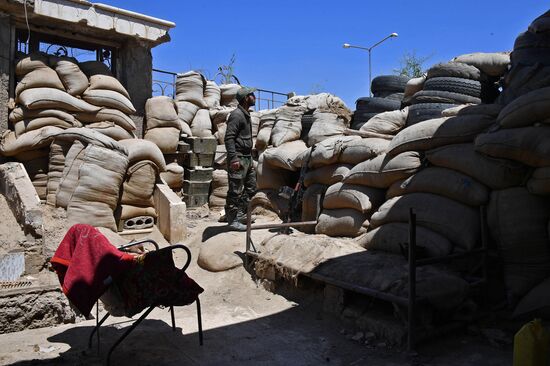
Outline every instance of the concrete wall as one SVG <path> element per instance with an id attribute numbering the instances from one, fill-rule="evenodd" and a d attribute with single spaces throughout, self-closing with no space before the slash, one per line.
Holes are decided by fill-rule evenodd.
<path id="1" fill-rule="evenodd" d="M 8 106 L 9 96 L 10 74 L 11 27 L 9 14 L 7 14 L 0 12 L 0 134 L 8 128 Z"/>
<path id="2" fill-rule="evenodd" d="M 136 134 L 141 138 L 143 135 L 143 121 L 145 105 L 146 100 L 152 97 L 152 56 L 150 48 L 136 41 L 128 41 L 119 50 L 117 66 L 117 77 L 127 89 L 131 97 L 132 102 L 137 111 L 136 116 L 132 116 L 137 128 Z"/>

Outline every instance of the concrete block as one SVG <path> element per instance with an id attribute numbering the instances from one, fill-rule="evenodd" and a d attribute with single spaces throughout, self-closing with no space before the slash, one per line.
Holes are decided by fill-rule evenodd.
<path id="1" fill-rule="evenodd" d="M 41 238 L 43 234 L 43 223 L 42 212 L 40 206 L 40 200 L 32 183 L 24 167 L 21 163 L 10 162 L 0 165 L 0 191 L 5 197 L 16 219 L 23 228 L 26 234 L 29 234 L 36 238 Z"/>
<path id="2" fill-rule="evenodd" d="M 165 238 L 171 245 L 185 240 L 187 232 L 186 223 L 186 205 L 166 184 L 157 184 L 155 188 L 154 195 L 155 208 L 157 212 L 157 226 Z"/>

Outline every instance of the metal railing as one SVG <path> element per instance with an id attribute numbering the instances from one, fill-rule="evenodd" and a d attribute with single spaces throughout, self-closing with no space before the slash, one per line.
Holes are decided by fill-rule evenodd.
<path id="1" fill-rule="evenodd" d="M 154 96 L 169 96 L 175 99 L 176 90 L 175 86 L 176 82 L 177 73 L 172 72 L 153 68 L 152 71 L 153 71 L 152 90 Z"/>
<path id="2" fill-rule="evenodd" d="M 154 96 L 169 96 L 175 99 L 176 93 L 176 83 L 177 73 L 153 68 L 152 91 Z M 264 109 L 273 109 L 285 104 L 291 94 L 284 93 L 258 88 L 255 93 L 256 97 L 256 104 L 254 109 L 257 111 Z"/>

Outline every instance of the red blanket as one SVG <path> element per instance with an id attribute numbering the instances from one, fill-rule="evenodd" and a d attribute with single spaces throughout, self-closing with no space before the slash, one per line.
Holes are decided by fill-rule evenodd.
<path id="1" fill-rule="evenodd" d="M 63 291 L 71 302 L 83 315 L 88 316 L 94 304 L 118 274 L 132 267 L 135 256 L 120 251 L 111 244 L 104 235 L 91 225 L 77 224 L 70 228 L 52 258 L 51 262 L 58 275 Z"/>

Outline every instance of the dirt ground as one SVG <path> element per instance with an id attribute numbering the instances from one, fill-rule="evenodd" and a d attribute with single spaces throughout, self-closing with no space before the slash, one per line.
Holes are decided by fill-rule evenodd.
<path id="1" fill-rule="evenodd" d="M 217 223 L 217 215 L 198 211 L 190 216 L 187 245 L 191 248 L 194 259 L 187 273 L 206 290 L 201 296 L 204 337 L 204 346 L 199 346 L 197 331 L 196 309 L 194 305 L 176 308 L 176 332 L 172 331 L 168 309 L 156 309 L 114 352 L 111 365 L 120 365 L 334 365 L 511 365 L 511 334 L 474 327 L 445 336 L 420 346 L 416 354 L 410 354 L 403 350 L 389 348 L 383 340 L 365 339 L 364 335 L 347 326 L 340 320 L 321 311 L 320 298 L 306 293 L 296 294 L 292 300 L 265 290 L 242 266 L 227 271 L 214 273 L 199 268 L 196 262 L 203 239 L 217 237 L 226 241 L 224 224 Z M 88 349 L 87 340 L 96 320 L 84 321 L 80 323 L 0 335 L 0 365 L 103 365 L 109 347 L 131 324 L 128 318 L 111 318 L 101 330 L 101 346 L 98 354 L 96 338 L 92 349 Z M 243 252 L 245 242 L 243 234 L 238 238 Z M 256 238 L 266 234 L 254 233 Z"/>

